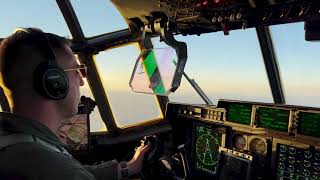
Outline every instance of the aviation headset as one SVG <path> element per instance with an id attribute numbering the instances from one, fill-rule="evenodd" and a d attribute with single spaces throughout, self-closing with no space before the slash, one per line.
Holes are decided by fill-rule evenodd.
<path id="1" fill-rule="evenodd" d="M 66 75 L 63 69 L 59 67 L 57 63 L 55 54 L 49 40 L 48 36 L 44 32 L 39 29 L 31 28 L 19 28 L 14 32 L 24 32 L 28 34 L 33 37 L 40 42 L 41 46 L 46 50 L 46 56 L 47 60 L 39 64 L 35 69 L 33 76 L 33 85 L 36 91 L 44 97 L 49 99 L 56 100 L 60 100 L 65 98 L 68 92 L 69 87 L 69 83 Z"/>

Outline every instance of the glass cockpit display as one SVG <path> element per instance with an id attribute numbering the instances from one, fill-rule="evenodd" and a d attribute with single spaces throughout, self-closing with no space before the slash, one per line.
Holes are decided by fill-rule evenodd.
<path id="1" fill-rule="evenodd" d="M 290 110 L 284 109 L 280 109 L 268 107 L 259 107 L 258 114 L 256 118 L 258 118 L 260 128 L 261 127 L 266 128 L 274 130 L 286 132 L 288 131 L 288 127 L 290 116 Z"/>
<path id="2" fill-rule="evenodd" d="M 221 154 L 220 157 L 218 177 L 219 180 L 249 180 L 250 178 L 251 165 L 253 157 L 249 155 L 235 151 L 220 147 Z"/>
<path id="3" fill-rule="evenodd" d="M 246 125 L 250 125 L 251 121 L 251 119 L 252 105 L 248 104 L 241 104 L 233 103 L 229 105 L 228 114 L 228 121 L 232 122 Z"/>
<path id="4" fill-rule="evenodd" d="M 277 144 L 276 155 L 276 167 L 277 171 L 276 173 L 277 179 L 291 180 L 296 179 L 309 179 L 316 180 L 320 179 L 320 152 L 310 149 L 304 149 L 296 147 L 283 144 Z"/>
<path id="5" fill-rule="evenodd" d="M 88 147 L 88 123 L 87 114 L 79 114 L 71 118 L 64 122 L 62 126 L 58 129 L 58 133 L 61 140 L 70 147 L 73 151 L 80 150 L 86 150 Z"/>
<path id="6" fill-rule="evenodd" d="M 195 125 L 194 130 L 193 153 L 193 157 L 195 162 L 194 164 L 196 169 L 199 170 L 206 172 L 210 174 L 216 174 L 218 162 L 219 162 L 219 148 L 221 140 L 221 133 L 217 132 L 214 132 L 212 128 L 210 127 L 199 125 Z"/>
<path id="7" fill-rule="evenodd" d="M 300 111 L 302 112 L 299 112 L 299 120 L 298 133 L 302 135 L 312 136 L 316 137 L 320 137 L 320 113 L 304 112 Z"/>

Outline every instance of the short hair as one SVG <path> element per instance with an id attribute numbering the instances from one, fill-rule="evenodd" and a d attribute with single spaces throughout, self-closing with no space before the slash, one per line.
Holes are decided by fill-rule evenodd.
<path id="1" fill-rule="evenodd" d="M 66 46 L 70 46 L 71 44 L 70 40 L 50 33 L 45 33 L 37 29 L 27 28 L 26 31 L 21 30 L 17 31 L 13 34 L 2 41 L 0 47 L 0 73 L 2 80 L 3 85 L 10 89 L 11 89 L 16 85 L 13 85 L 21 80 L 17 73 L 21 73 L 23 71 L 28 73 L 32 73 L 32 77 L 36 66 L 52 57 L 52 50 L 62 49 Z"/>

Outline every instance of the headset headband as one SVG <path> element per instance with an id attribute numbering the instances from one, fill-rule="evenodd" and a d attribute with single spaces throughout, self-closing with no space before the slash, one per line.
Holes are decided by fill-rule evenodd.
<path id="1" fill-rule="evenodd" d="M 40 50 L 43 50 L 46 56 L 46 60 L 42 62 L 35 68 L 34 75 L 34 80 L 33 84 L 35 88 L 35 90 L 45 97 L 49 99 L 55 100 L 59 100 L 65 98 L 68 92 L 69 86 L 68 78 L 64 72 L 64 70 L 60 68 L 57 64 L 57 60 L 49 39 L 46 33 L 45 33 L 39 29 L 33 28 L 17 28 L 15 33 L 19 32 L 23 32 L 29 34 L 31 38 L 35 39 L 36 43 L 40 44 Z"/>
<path id="2" fill-rule="evenodd" d="M 23 32 L 28 34 L 38 36 L 40 41 L 41 41 L 40 44 L 42 44 L 46 45 L 47 50 L 46 52 L 50 53 L 45 55 L 49 55 L 48 60 L 52 62 L 53 60 L 55 63 L 56 56 L 51 45 L 48 37 L 46 33 L 41 30 L 37 28 L 16 28 L 14 32 L 15 33 L 19 32 Z"/>

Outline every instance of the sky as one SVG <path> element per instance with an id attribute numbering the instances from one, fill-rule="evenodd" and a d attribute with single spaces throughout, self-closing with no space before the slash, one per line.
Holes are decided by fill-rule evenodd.
<path id="1" fill-rule="evenodd" d="M 194 79 L 211 99 L 215 105 L 218 99 L 230 99 L 254 101 L 269 102 L 273 101 L 255 29 L 231 31 L 229 36 L 224 36 L 222 32 L 206 34 L 199 36 L 179 36 L 175 38 L 188 44 L 188 59 L 185 70 L 189 77 Z M 305 42 L 304 37 L 303 23 L 288 24 L 270 27 L 277 55 L 287 104 L 320 107 L 320 79 L 319 62 L 320 53 L 319 42 Z M 95 57 L 99 72 L 113 111 L 117 124 L 122 127 L 134 123 L 161 117 L 155 97 L 151 95 L 133 93 L 128 85 L 136 59 L 140 52 L 136 44 L 109 50 L 100 53 Z M 0 20 L 0 37 L 5 37 L 11 34 L 16 27 L 37 27 L 45 31 L 72 38 L 60 11 L 54 0 L 30 0 L 26 1 L 16 0 L 12 0 L 1 3 Z M 126 23 L 114 6 L 108 0 L 71 0 L 84 32 L 87 37 L 127 28 Z M 183 77 L 179 90 L 169 96 L 171 101 L 190 103 L 204 103 Z M 91 119 L 93 131 L 105 130 L 98 111 L 96 109 Z M 90 90 L 86 84 L 80 91 L 84 94 L 92 97 Z M 155 48 L 166 46 L 154 39 Z"/>

